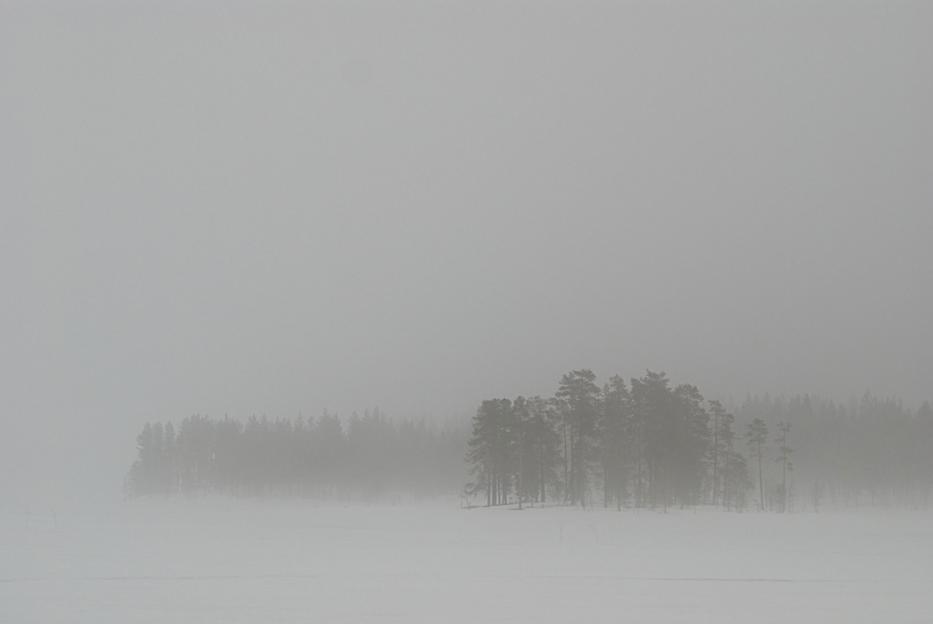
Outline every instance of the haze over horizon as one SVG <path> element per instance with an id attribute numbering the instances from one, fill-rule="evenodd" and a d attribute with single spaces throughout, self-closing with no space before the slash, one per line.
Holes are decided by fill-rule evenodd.
<path id="1" fill-rule="evenodd" d="M 64 2 L 0 4 L 0 368 L 4 436 L 0 445 L 0 489 L 11 494 L 28 472 L 28 492 L 69 493 L 79 474 L 95 474 L 109 493 L 129 465 L 134 434 L 146 419 L 176 420 L 193 413 L 287 416 L 381 408 L 392 416 L 438 418 L 470 414 L 482 398 L 552 392 L 561 374 L 575 367 L 630 377 L 650 368 L 699 386 L 707 397 L 811 392 L 843 400 L 869 391 L 917 405 L 930 398 L 933 373 L 933 166 L 932 5 L 923 2 L 774 4 L 559 3 L 486 5 L 474 3 L 125 3 L 102 1 L 76 8 Z"/>

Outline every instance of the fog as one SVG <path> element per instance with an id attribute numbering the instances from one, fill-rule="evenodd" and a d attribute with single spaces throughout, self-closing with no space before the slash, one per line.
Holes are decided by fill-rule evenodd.
<path id="1" fill-rule="evenodd" d="M 347 1 L 0 0 L 0 620 L 5 622 L 552 621 L 736 622 L 925 621 L 932 607 L 933 395 L 933 3 L 917 1 Z"/>
<path id="2" fill-rule="evenodd" d="M 924 2 L 705 3 L 268 3 L 14 2 L 0 4 L 0 379 L 4 432 L 0 456 L 3 493 L 115 496 L 133 454 L 133 439 L 145 420 L 179 420 L 191 414 L 297 416 L 380 408 L 392 416 L 434 419 L 469 416 L 485 396 L 547 393 L 571 367 L 636 377 L 649 367 L 701 386 L 708 396 L 741 399 L 748 393 L 816 392 L 841 400 L 869 391 L 917 405 L 930 397 L 933 160 L 931 6 Z"/>

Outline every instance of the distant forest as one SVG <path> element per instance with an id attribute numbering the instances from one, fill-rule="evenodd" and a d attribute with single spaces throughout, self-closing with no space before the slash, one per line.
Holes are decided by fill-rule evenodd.
<path id="1" fill-rule="evenodd" d="M 412 421 L 394 422 L 377 410 L 359 416 L 354 414 L 345 425 L 338 416 L 326 413 L 319 418 L 272 419 L 252 416 L 245 423 L 231 418 L 214 419 L 198 415 L 185 418 L 177 429 L 170 423 L 147 423 L 137 438 L 138 457 L 125 480 L 128 495 L 219 493 L 246 496 L 293 496 L 346 499 L 374 499 L 384 497 L 426 497 L 447 494 L 461 487 L 463 476 L 463 451 L 468 431 L 449 427 L 445 428 Z"/>
<path id="2" fill-rule="evenodd" d="M 125 479 L 128 496 L 215 493 L 245 496 L 294 496 L 343 499 L 409 498 L 459 494 L 464 505 L 511 505 L 560 504 L 589 506 L 656 508 L 712 506 L 739 511 L 749 509 L 783 511 L 871 505 L 928 506 L 933 498 L 933 410 L 928 401 L 912 412 L 895 399 L 879 399 L 869 394 L 845 404 L 807 395 L 784 398 L 750 396 L 738 407 L 703 398 L 696 385 L 673 385 L 664 373 L 649 372 L 628 382 L 616 375 L 600 386 L 593 371 L 582 369 L 564 374 L 554 396 L 483 400 L 470 424 L 442 427 L 415 421 L 394 421 L 377 410 L 343 420 L 326 412 L 321 418 L 271 419 L 253 416 L 245 422 L 194 415 L 184 419 L 177 428 L 170 422 L 146 424 L 137 438 L 138 456 Z"/>

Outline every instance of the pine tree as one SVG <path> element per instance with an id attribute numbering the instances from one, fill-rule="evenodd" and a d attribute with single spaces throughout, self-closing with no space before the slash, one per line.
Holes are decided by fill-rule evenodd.
<path id="1" fill-rule="evenodd" d="M 791 427 L 790 423 L 781 421 L 778 425 L 778 434 L 775 441 L 779 444 L 777 461 L 782 465 L 782 482 L 779 489 L 780 509 L 781 512 L 786 512 L 788 508 L 787 474 L 794 468 L 790 459 L 793 449 L 789 447 L 789 434 Z"/>
<path id="2" fill-rule="evenodd" d="M 596 376 L 590 369 L 573 370 L 562 377 L 556 396 L 565 417 L 566 431 L 569 437 L 565 450 L 569 453 L 569 471 L 566 485 L 569 503 L 585 506 L 589 477 L 590 465 L 596 458 L 596 425 L 600 403 L 600 390 L 595 382 Z"/>
<path id="3" fill-rule="evenodd" d="M 695 385 L 683 384 L 674 389 L 675 405 L 675 418 L 669 459 L 674 498 L 681 506 L 701 503 L 706 471 L 705 460 L 709 452 L 709 415 L 704 406 L 705 401 Z"/>
<path id="4" fill-rule="evenodd" d="M 674 496 L 674 447 L 672 443 L 676 437 L 678 411 L 674 394 L 664 373 L 656 373 L 649 370 L 641 379 L 631 379 L 631 389 L 633 408 L 633 426 L 636 438 L 637 471 L 636 480 L 636 497 L 639 503 L 667 507 L 672 503 Z"/>
<path id="5" fill-rule="evenodd" d="M 748 426 L 746 434 L 746 440 L 752 451 L 753 455 L 757 460 L 758 466 L 759 494 L 759 506 L 762 511 L 765 509 L 765 504 L 763 483 L 762 466 L 763 449 L 768 437 L 768 430 L 764 421 L 759 418 L 755 418 Z"/>
<path id="6" fill-rule="evenodd" d="M 724 499 L 725 480 L 724 469 L 727 454 L 733 451 L 735 435 L 733 429 L 735 417 L 726 411 L 721 402 L 714 400 L 709 402 L 709 411 L 711 422 L 711 441 L 710 448 L 712 475 L 711 501 L 713 505 L 725 504 Z"/>
<path id="7" fill-rule="evenodd" d="M 513 418 L 511 401 L 507 399 L 483 400 L 474 417 L 472 436 L 468 444 L 467 460 L 475 479 L 469 488 L 471 492 L 485 490 L 487 506 L 507 504 L 512 474 L 512 468 L 515 448 L 512 443 L 514 432 L 512 425 Z"/>
<path id="8" fill-rule="evenodd" d="M 604 506 L 608 507 L 611 502 L 615 503 L 617 510 L 621 510 L 625 493 L 632 422 L 632 411 L 631 396 L 622 377 L 613 376 L 603 390 L 603 400 L 598 429 L 600 458 L 603 470 Z"/>

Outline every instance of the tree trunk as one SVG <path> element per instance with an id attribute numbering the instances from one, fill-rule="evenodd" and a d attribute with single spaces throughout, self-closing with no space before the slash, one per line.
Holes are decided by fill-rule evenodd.
<path id="1" fill-rule="evenodd" d="M 761 444 L 759 441 L 758 446 L 758 452 L 757 452 L 760 492 L 760 510 L 764 511 L 765 508 L 763 492 L 762 460 L 762 453 Z"/>

